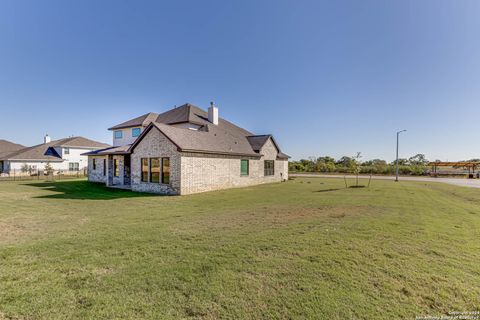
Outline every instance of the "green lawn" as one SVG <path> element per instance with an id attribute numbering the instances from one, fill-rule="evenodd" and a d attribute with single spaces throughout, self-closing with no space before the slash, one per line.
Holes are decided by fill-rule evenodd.
<path id="1" fill-rule="evenodd" d="M 453 311 L 480 311 L 480 190 L 433 183 L 374 181 L 369 189 L 345 189 L 342 179 L 299 178 L 289 182 L 180 197 L 163 197 L 108 189 L 82 181 L 26 183 L 0 182 L 0 319 L 176 319 L 180 318 L 221 319 L 413 319 L 418 315 L 438 315 Z"/>

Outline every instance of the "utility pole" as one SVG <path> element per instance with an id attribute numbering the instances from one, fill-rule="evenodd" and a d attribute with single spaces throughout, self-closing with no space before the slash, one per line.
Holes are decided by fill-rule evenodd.
<path id="1" fill-rule="evenodd" d="M 397 182 L 399 181 L 398 176 L 399 178 L 399 137 L 400 133 L 408 131 L 406 130 L 402 130 L 397 132 L 396 149 L 396 177 L 395 181 Z"/>

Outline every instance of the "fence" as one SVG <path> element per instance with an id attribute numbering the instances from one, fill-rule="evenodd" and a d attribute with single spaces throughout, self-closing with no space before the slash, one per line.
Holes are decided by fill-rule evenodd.
<path id="1" fill-rule="evenodd" d="M 43 180 L 53 181 L 58 180 L 63 180 L 81 178 L 87 177 L 87 169 L 77 170 L 78 171 L 62 170 L 55 170 L 52 172 L 47 172 L 43 170 L 33 170 L 25 171 L 14 169 L 7 173 L 0 173 L 0 182 L 5 181 L 20 181 Z"/>

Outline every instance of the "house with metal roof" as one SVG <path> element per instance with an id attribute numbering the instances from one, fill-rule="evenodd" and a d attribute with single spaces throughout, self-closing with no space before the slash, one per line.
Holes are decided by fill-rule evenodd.
<path id="1" fill-rule="evenodd" d="M 46 135 L 42 144 L 37 145 L 30 147 L 25 147 L 20 145 L 8 144 L 0 140 L 0 173 L 9 175 L 14 174 L 26 174 L 44 169 L 48 162 L 54 171 L 78 171 L 88 166 L 88 157 L 81 154 L 105 148 L 110 146 L 107 144 L 95 141 L 82 137 L 71 137 L 52 141 L 50 137 Z"/>
<path id="2" fill-rule="evenodd" d="M 256 135 L 220 117 L 218 107 L 212 103 L 207 111 L 188 103 L 162 113 L 149 113 L 109 128 L 113 135 L 113 147 L 88 152 L 88 165 L 89 181 L 104 183 L 108 186 L 129 189 L 133 191 L 182 195 L 228 188 L 283 181 L 288 179 L 288 155 L 284 154 L 272 135 Z"/>

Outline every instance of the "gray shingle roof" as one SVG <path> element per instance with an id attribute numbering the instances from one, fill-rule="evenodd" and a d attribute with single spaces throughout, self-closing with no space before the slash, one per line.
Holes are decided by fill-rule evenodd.
<path id="1" fill-rule="evenodd" d="M 280 151 L 277 155 L 277 157 L 278 159 L 287 160 L 291 157 L 290 156 Z"/>
<path id="2" fill-rule="evenodd" d="M 117 147 L 112 147 L 101 149 L 96 150 L 89 152 L 81 154 L 83 155 L 98 155 L 98 156 L 114 154 L 128 154 L 129 152 L 130 144 L 126 145 Z"/>
<path id="3" fill-rule="evenodd" d="M 181 128 L 159 123 L 152 123 L 152 125 L 156 127 L 182 151 L 201 152 L 221 154 L 232 154 L 250 156 L 260 156 L 259 154 L 253 151 L 251 146 L 245 136 L 236 135 L 236 134 L 215 126 L 210 126 L 208 131 L 200 131 Z"/>
<path id="4" fill-rule="evenodd" d="M 0 158 L 3 156 L 18 150 L 25 148 L 25 146 L 11 142 L 6 140 L 0 139 Z"/>
<path id="5" fill-rule="evenodd" d="M 2 155 L 0 159 L 5 160 L 28 160 L 51 161 L 63 161 L 62 159 L 54 155 L 56 153 L 48 152 L 49 148 L 60 147 L 65 147 L 92 148 L 104 148 L 110 145 L 80 137 L 70 137 L 30 147 L 25 148 L 9 153 Z"/>
<path id="6" fill-rule="evenodd" d="M 273 136 L 271 135 L 259 135 L 255 136 L 250 136 L 246 137 L 255 152 L 260 152 L 262 148 L 269 139 L 271 139 L 276 147 L 278 151 L 278 153 L 277 158 L 280 159 L 284 160 L 290 158 L 288 155 L 280 151 L 280 149 Z"/>
<path id="7" fill-rule="evenodd" d="M 224 154 L 230 154 L 254 156 L 261 156 L 259 152 L 268 139 L 271 137 L 279 152 L 279 158 L 283 159 L 289 157 L 282 153 L 271 135 L 266 135 L 256 136 L 247 130 L 237 126 L 220 117 L 218 125 L 214 125 L 208 121 L 208 112 L 205 111 L 194 105 L 188 103 L 172 109 L 160 114 L 153 113 L 149 113 L 110 128 L 110 130 L 139 126 L 154 126 L 167 136 L 181 151 L 204 152 Z M 191 123 L 200 126 L 200 130 L 192 130 L 171 126 L 180 123 Z M 107 149 L 103 152 L 115 153 L 114 150 Z M 134 142 L 132 148 L 136 147 Z"/>
<path id="8" fill-rule="evenodd" d="M 271 135 L 260 135 L 256 136 L 248 136 L 247 138 L 251 146 L 254 151 L 259 152 L 261 149 L 269 139 L 270 139 Z"/>
<path id="9" fill-rule="evenodd" d="M 142 126 L 146 127 L 152 122 L 167 124 L 187 123 L 187 122 L 204 126 L 211 124 L 208 120 L 208 113 L 198 107 L 188 103 L 172 109 L 160 114 L 154 113 L 149 113 L 109 128 L 111 130 L 133 127 Z M 218 127 L 222 127 L 230 131 L 234 131 L 238 134 L 244 135 L 253 135 L 252 133 L 229 122 L 219 117 L 219 122 Z"/>
<path id="10" fill-rule="evenodd" d="M 132 127 L 144 127 L 148 126 L 151 122 L 156 120 L 159 114 L 155 113 L 148 113 L 141 116 L 127 121 L 109 128 L 108 130 L 113 130 Z"/>

